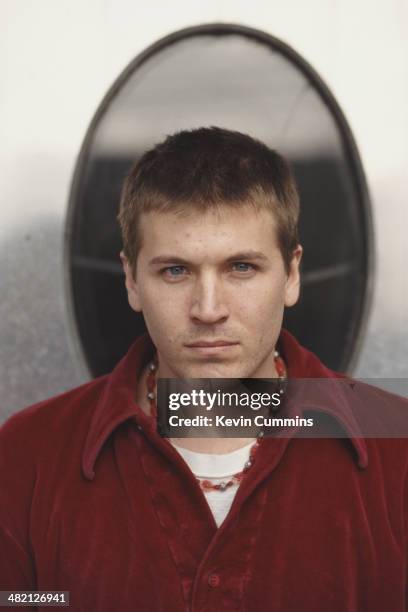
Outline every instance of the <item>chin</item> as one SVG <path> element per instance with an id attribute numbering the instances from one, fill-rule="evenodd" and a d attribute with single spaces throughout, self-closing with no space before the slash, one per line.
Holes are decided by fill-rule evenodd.
<path id="1" fill-rule="evenodd" d="M 186 378 L 241 378 L 246 376 L 242 372 L 242 368 L 239 368 L 231 364 L 225 364 L 210 364 L 196 365 L 186 368 L 187 372 Z"/>

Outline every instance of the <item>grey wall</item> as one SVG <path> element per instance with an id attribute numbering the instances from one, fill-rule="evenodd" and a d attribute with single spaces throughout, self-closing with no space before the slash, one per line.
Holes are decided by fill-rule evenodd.
<path id="1" fill-rule="evenodd" d="M 408 11 L 406 2 L 379 0 L 374 13 L 371 2 L 316 0 L 308 3 L 271 1 L 203 3 L 152 1 L 141 15 L 136 2 L 96 0 L 84 3 L 79 0 L 34 3 L 5 0 L 0 5 L 0 68 L 2 91 L 0 99 L 0 332 L 0 420 L 24 406 L 77 385 L 88 378 L 68 313 L 63 271 L 63 233 L 70 183 L 77 154 L 93 113 L 112 82 L 137 53 L 167 33 L 193 24 L 225 21 L 239 23 L 267 31 L 291 45 L 312 64 L 332 90 L 351 125 L 363 160 L 372 198 L 376 244 L 376 271 L 372 306 L 354 375 L 376 378 L 408 378 L 408 276 L 405 271 L 408 255 L 406 236 L 408 217 L 407 141 L 408 113 Z M 401 391 L 402 384 L 395 380 L 390 387 Z"/>

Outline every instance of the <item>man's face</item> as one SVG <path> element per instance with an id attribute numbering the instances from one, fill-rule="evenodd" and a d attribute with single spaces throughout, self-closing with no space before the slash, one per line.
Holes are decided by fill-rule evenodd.
<path id="1" fill-rule="evenodd" d="M 299 293 L 299 264 L 302 250 L 300 246 L 294 252 L 289 274 L 285 270 L 283 259 L 277 244 L 276 231 L 272 214 L 267 210 L 255 211 L 252 207 L 246 206 L 235 210 L 225 206 L 219 211 L 202 213 L 194 212 L 184 216 L 174 213 L 147 213 L 142 216 L 140 228 L 143 243 L 138 255 L 135 279 L 126 258 L 122 256 L 130 305 L 136 311 L 142 311 L 150 335 L 157 349 L 160 376 L 170 378 L 224 378 L 275 377 L 274 360 L 274 349 L 281 328 L 284 306 L 291 306 L 297 301 Z"/>

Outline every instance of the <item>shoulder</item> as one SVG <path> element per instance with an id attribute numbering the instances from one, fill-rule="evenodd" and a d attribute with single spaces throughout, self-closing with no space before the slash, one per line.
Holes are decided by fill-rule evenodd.
<path id="1" fill-rule="evenodd" d="M 390 495 L 396 494 L 399 489 L 403 496 L 408 476 L 408 399 L 366 382 L 348 377 L 345 377 L 339 381 L 344 390 L 347 401 L 358 424 L 359 432 L 356 436 L 361 435 L 367 450 L 368 464 L 368 473 L 375 476 L 377 483 L 383 481 L 383 490 L 387 489 Z"/>
<path id="2" fill-rule="evenodd" d="M 51 398 L 41 401 L 22 410 L 9 417 L 0 429 L 0 454 L 8 450 L 12 452 L 14 448 L 27 454 L 30 450 L 35 453 L 37 449 L 45 450 L 47 446 L 55 446 L 61 443 L 63 439 L 75 432 L 77 437 L 81 428 L 87 428 L 99 398 L 107 382 L 108 376 L 104 376 L 86 383 L 80 386 Z"/>
<path id="3" fill-rule="evenodd" d="M 77 480 L 80 473 L 80 459 L 84 443 L 99 397 L 105 386 L 107 376 L 92 381 L 74 389 L 26 408 L 11 416 L 0 429 L 0 531 L 6 529 L 19 542 L 28 542 L 28 518 L 31 514 L 34 500 L 52 499 L 52 496 L 47 498 L 47 491 L 56 492 L 62 475 L 74 471 Z"/>
<path id="4" fill-rule="evenodd" d="M 369 401 L 379 401 L 386 407 L 404 410 L 408 410 L 408 398 L 399 395 L 393 392 L 391 392 L 373 384 L 366 382 L 365 380 L 355 379 L 346 376 L 345 379 L 350 385 L 354 385 L 353 391 L 358 394 L 360 398 Z"/>
<path id="5" fill-rule="evenodd" d="M 360 380 L 346 378 L 342 380 L 348 390 L 348 398 L 362 429 L 362 433 L 369 438 L 398 438 L 405 439 L 406 444 L 408 444 L 408 398 L 401 396 Z"/>

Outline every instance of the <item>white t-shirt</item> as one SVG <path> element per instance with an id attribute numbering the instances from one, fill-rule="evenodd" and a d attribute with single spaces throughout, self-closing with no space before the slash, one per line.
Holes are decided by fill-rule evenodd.
<path id="1" fill-rule="evenodd" d="M 210 481 L 214 484 L 218 484 L 230 480 L 233 475 L 242 471 L 249 458 L 251 448 L 255 442 L 251 443 L 230 453 L 222 454 L 213 454 L 201 453 L 185 449 L 174 444 L 173 445 L 187 464 L 195 476 L 201 480 L 205 479 Z M 223 522 L 228 513 L 238 488 L 238 484 L 234 484 L 223 491 L 215 490 L 204 491 L 205 496 L 218 527 Z"/>

